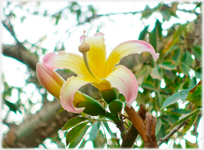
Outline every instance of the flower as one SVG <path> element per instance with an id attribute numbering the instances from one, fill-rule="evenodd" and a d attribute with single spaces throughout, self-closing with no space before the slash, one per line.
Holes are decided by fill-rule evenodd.
<path id="1" fill-rule="evenodd" d="M 110 89 L 116 88 L 119 93 L 123 94 L 126 100 L 126 104 L 130 107 L 131 103 L 136 99 L 138 91 L 138 85 L 135 77 L 133 73 L 126 67 L 122 65 L 117 65 L 123 57 L 135 53 L 139 54 L 143 52 L 150 52 L 155 62 L 158 58 L 160 53 L 155 53 L 154 48 L 148 43 L 144 41 L 136 40 L 127 41 L 120 44 L 114 48 L 108 57 L 106 57 L 106 47 L 104 43 L 104 34 L 98 33 L 91 37 L 87 37 L 84 35 L 80 36 L 81 44 L 79 47 L 81 53 L 82 51 L 83 57 L 76 54 L 63 52 L 55 53 L 54 52 L 46 54 L 43 59 L 42 65 L 47 69 L 53 71 L 57 69 L 68 69 L 74 72 L 78 76 L 73 76 L 67 79 L 63 84 L 60 91 L 58 90 L 60 96 L 59 97 L 63 108 L 70 112 L 78 113 L 82 112 L 86 108 L 77 108 L 77 104 L 81 101 L 85 100 L 82 93 L 77 90 L 83 86 L 89 83 L 93 85 L 101 91 L 112 90 Z M 48 82 L 41 84 L 45 87 L 49 87 L 49 83 Z M 37 70 L 37 74 L 41 74 L 39 71 Z"/>

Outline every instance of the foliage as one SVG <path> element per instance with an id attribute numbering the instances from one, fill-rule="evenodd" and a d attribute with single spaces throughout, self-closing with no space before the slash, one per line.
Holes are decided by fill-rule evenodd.
<path id="1" fill-rule="evenodd" d="M 139 12 L 127 12 L 133 16 L 141 12 L 141 21 L 147 20 L 155 14 L 159 14 L 163 17 L 157 19 L 143 27 L 138 37 L 139 40 L 144 40 L 150 43 L 160 55 L 156 63 L 152 60 L 150 55 L 145 53 L 131 57 L 128 57 L 120 62 L 126 65 L 125 60 L 130 59 L 131 65 L 126 64 L 131 69 L 138 81 L 140 89 L 133 107 L 138 108 L 140 104 L 144 104 L 148 112 L 154 114 L 157 120 L 156 129 L 156 140 L 158 141 L 170 132 L 175 127 L 185 121 L 186 122 L 182 131 L 178 130 L 178 137 L 171 137 L 174 141 L 178 138 L 182 138 L 188 131 L 193 135 L 197 136 L 197 127 L 201 116 L 202 98 L 201 100 L 202 82 L 201 73 L 202 75 L 201 62 L 202 49 L 201 42 L 201 15 L 196 10 L 201 8 L 202 3 L 193 3 L 195 6 L 193 10 L 179 9 L 180 3 L 176 2 L 170 3 L 160 3 L 151 9 L 147 4 L 143 11 Z M 94 5 L 90 5 L 84 6 L 77 2 L 70 2 L 63 8 L 54 13 L 50 13 L 48 9 L 40 10 L 40 2 L 32 2 L 32 6 L 35 5 L 34 9 L 27 9 L 29 2 L 14 3 L 6 2 L 3 8 L 4 17 L 2 23 L 12 35 L 15 40 L 14 46 L 17 42 L 20 57 L 10 56 L 27 65 L 25 84 L 21 87 L 16 87 L 9 83 L 5 78 L 4 71 L 2 78 L 4 90 L 2 94 L 3 104 L 3 111 L 7 106 L 9 111 L 22 113 L 28 116 L 32 114 L 30 110 L 37 102 L 42 105 L 46 105 L 49 94 L 45 92 L 36 79 L 35 72 L 29 65 L 28 60 L 21 58 L 23 50 L 19 50 L 22 48 L 34 55 L 37 59 L 49 51 L 41 45 L 43 41 L 47 39 L 47 35 L 43 36 L 36 42 L 29 42 L 28 39 L 19 41 L 15 32 L 15 24 L 11 24 L 14 19 L 19 19 L 23 23 L 28 17 L 24 15 L 18 15 L 15 11 L 10 8 L 11 6 L 26 10 L 30 14 L 36 16 L 41 16 L 54 20 L 53 25 L 58 26 L 63 19 L 67 20 L 71 17 L 75 17 L 75 24 L 64 32 L 67 34 L 66 39 L 61 38 L 56 42 L 53 51 L 58 51 L 65 50 L 65 43 L 67 38 L 78 29 L 76 28 L 86 24 L 90 25 L 90 30 L 96 30 L 96 32 L 106 28 L 94 21 L 105 16 L 118 15 L 117 13 L 113 14 L 98 14 Z M 61 128 L 64 132 L 66 139 L 66 145 L 62 144 L 61 139 L 57 138 L 59 148 L 61 143 L 61 147 L 77 148 L 83 148 L 88 141 L 92 141 L 94 148 L 120 148 L 122 139 L 118 129 L 114 130 L 113 123 L 101 117 L 94 117 L 84 113 L 74 118 L 64 121 L 66 122 Z M 165 24 L 173 18 L 179 18 L 178 12 L 183 12 L 187 15 L 190 13 L 196 16 L 195 20 L 184 23 L 173 23 L 169 28 L 164 28 Z M 101 105 L 103 103 L 100 94 L 92 88 L 93 92 L 91 94 L 86 91 L 89 95 L 98 100 Z M 185 148 L 198 148 L 198 137 L 196 143 L 192 143 L 185 139 Z M 16 102 L 11 102 L 12 91 L 17 91 L 17 98 Z M 26 93 L 26 89 L 32 84 L 35 85 L 31 94 Z M 143 147 L 145 143 L 137 144 L 142 139 L 138 137 L 135 142 L 136 147 Z M 125 119 L 125 128 L 129 128 L 131 124 L 130 120 Z M 172 148 L 180 148 L 182 145 L 174 143 Z M 118 99 L 124 102 L 124 97 L 120 94 Z M 62 115 L 63 109 L 61 109 L 56 116 Z M 3 123 L 9 125 L 6 116 Z M 92 27 L 93 22 L 97 25 L 97 29 Z M 71 74 L 69 70 L 61 74 Z M 8 55 L 3 50 L 4 57 Z M 123 110 L 123 115 L 127 115 Z M 167 144 L 170 140 L 169 138 L 166 142 Z M 37 100 L 29 100 L 37 98 Z M 195 128 L 191 129 L 192 125 Z M 5 44 L 3 42 L 3 49 Z"/>

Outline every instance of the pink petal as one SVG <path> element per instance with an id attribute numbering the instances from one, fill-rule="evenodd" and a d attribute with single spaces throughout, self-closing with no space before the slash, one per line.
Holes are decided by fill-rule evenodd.
<path id="1" fill-rule="evenodd" d="M 51 94 L 57 98 L 58 100 L 59 98 L 60 91 L 62 86 L 65 81 L 63 78 L 54 71 L 50 70 L 43 65 L 44 64 L 38 63 L 37 63 L 36 67 L 36 71 L 37 77 L 42 86 Z"/>
<path id="2" fill-rule="evenodd" d="M 85 100 L 85 99 L 79 91 L 78 93 L 78 89 L 83 86 L 91 82 L 87 79 L 82 77 L 77 77 L 71 76 L 73 77 L 68 78 L 66 82 L 63 85 L 60 92 L 60 97 L 61 103 L 63 108 L 69 112 L 78 113 L 82 112 L 85 108 L 76 108 L 73 104 L 75 100 L 75 103 L 78 102 Z"/>
<path id="3" fill-rule="evenodd" d="M 129 69 L 122 65 L 117 65 L 119 66 L 116 66 L 113 72 L 106 77 L 106 80 L 110 82 L 111 86 L 117 89 L 118 89 L 119 93 L 123 94 L 126 100 L 126 103 L 128 107 L 130 107 L 132 102 L 136 99 L 138 91 L 138 85 L 135 77 L 131 71 Z"/>

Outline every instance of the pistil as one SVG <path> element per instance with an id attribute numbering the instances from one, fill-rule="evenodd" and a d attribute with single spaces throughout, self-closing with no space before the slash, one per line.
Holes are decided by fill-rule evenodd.
<path id="1" fill-rule="evenodd" d="M 95 75 L 91 70 L 88 63 L 86 51 L 87 53 L 90 49 L 90 46 L 86 43 L 85 42 L 85 32 L 86 32 L 84 29 L 84 33 L 82 45 L 81 43 L 78 48 L 81 53 L 82 53 L 84 62 L 85 62 L 85 65 L 87 69 L 92 76 L 97 79 L 100 79 L 96 76 Z"/>

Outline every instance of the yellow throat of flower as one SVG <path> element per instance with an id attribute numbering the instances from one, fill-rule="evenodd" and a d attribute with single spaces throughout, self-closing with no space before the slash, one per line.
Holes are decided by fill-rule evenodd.
<path id="1" fill-rule="evenodd" d="M 82 53 L 84 62 L 85 62 L 85 65 L 90 74 L 96 79 L 99 79 L 91 70 L 88 63 L 86 51 L 87 53 L 90 49 L 90 48 L 89 44 L 85 43 L 85 35 L 86 31 L 84 29 L 84 33 L 82 45 L 81 43 L 78 48 L 81 53 Z"/>

